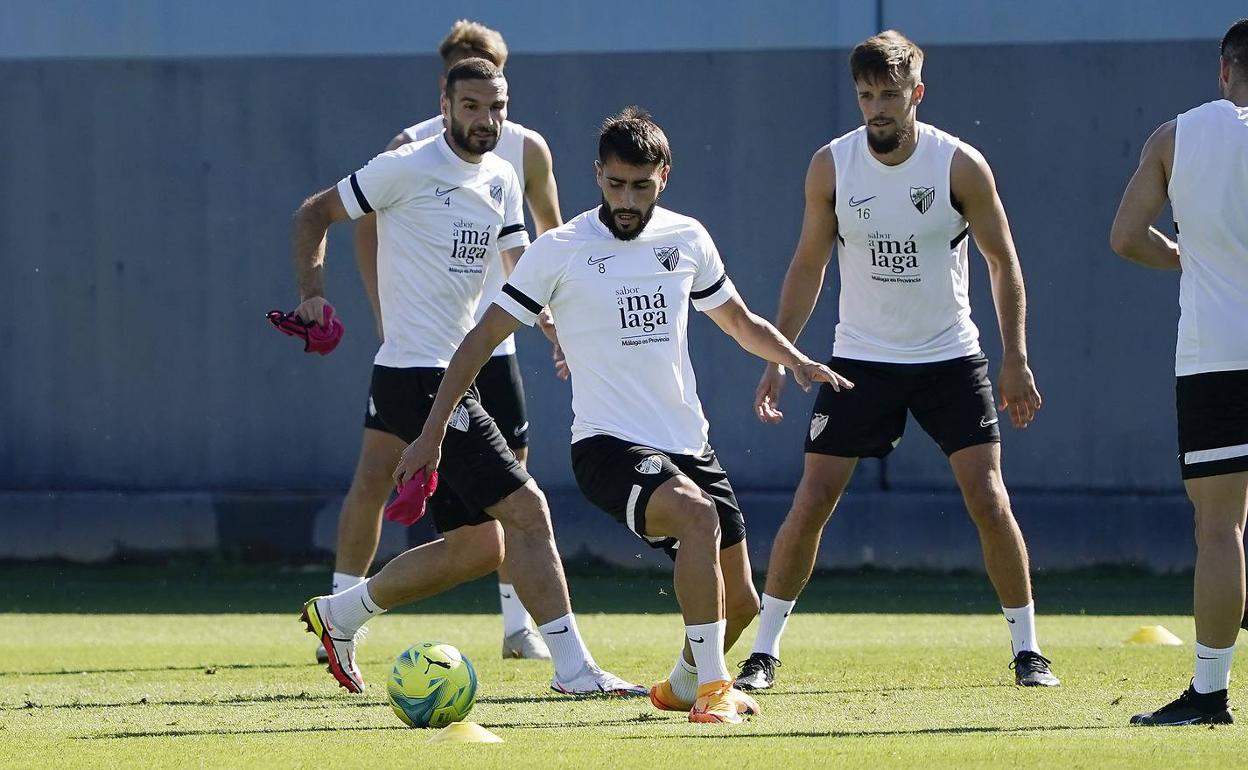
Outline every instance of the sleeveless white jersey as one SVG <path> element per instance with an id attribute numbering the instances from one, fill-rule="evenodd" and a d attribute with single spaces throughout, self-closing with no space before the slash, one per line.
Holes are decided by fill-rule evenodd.
<path id="1" fill-rule="evenodd" d="M 1168 191 L 1176 223 L 1182 270 L 1180 282 L 1180 309 L 1176 353 L 1176 375 L 1248 369 L 1248 107 L 1239 107 L 1227 100 L 1217 100 L 1197 107 L 1177 117 L 1173 166 Z"/>
<path id="2" fill-rule="evenodd" d="M 499 141 L 493 152 L 512 165 L 523 189 L 525 184 L 524 165 L 523 161 L 525 129 L 522 125 L 508 121 L 504 121 Z M 476 320 L 480 320 L 505 281 L 504 273 L 501 263 L 495 262 L 486 266 L 485 285 L 482 294 L 482 300 L 475 315 Z M 419 141 L 441 133 L 444 128 L 443 118 L 440 114 L 422 122 L 404 129 L 403 133 L 412 141 Z M 492 356 L 513 355 L 516 351 L 514 335 L 510 335 L 493 351 Z"/>
<path id="3" fill-rule="evenodd" d="M 337 191 L 352 220 L 376 211 L 378 235 L 378 285 L 385 339 L 373 360 L 379 365 L 398 368 L 425 367 L 444 368 L 475 323 L 474 314 L 480 302 L 486 265 L 499 262 L 499 251 L 528 245 L 523 216 L 523 193 L 512 167 L 490 152 L 472 164 L 456 155 L 443 136 L 438 136 L 379 154 L 364 167 L 337 183 Z"/>
<path id="4" fill-rule="evenodd" d="M 929 125 L 916 122 L 917 144 L 913 155 L 898 166 L 886 166 L 869 153 L 865 126 L 830 142 L 836 174 L 835 209 L 839 228 L 840 314 L 833 349 L 835 356 L 868 361 L 903 363 L 927 363 L 980 354 L 979 333 L 971 319 L 968 293 L 967 222 L 951 203 L 950 167 L 959 139 Z"/>

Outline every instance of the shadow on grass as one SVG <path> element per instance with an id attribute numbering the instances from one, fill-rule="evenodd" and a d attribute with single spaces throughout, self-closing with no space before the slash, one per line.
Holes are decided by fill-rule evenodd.
<path id="1" fill-rule="evenodd" d="M 76 669 L 43 670 L 39 671 L 0 671 L 0 678 L 17 677 L 56 676 L 103 674 L 190 671 L 201 671 L 210 676 L 218 671 L 235 670 L 273 670 L 309 667 L 306 663 L 272 664 L 213 664 L 143 667 Z"/>
<path id="2" fill-rule="evenodd" d="M 678 736 L 683 739 L 788 739 L 805 737 L 818 738 L 893 737 L 935 735 L 982 735 L 986 734 L 1017 735 L 1058 731 L 1089 731 L 1118 730 L 1126 727 L 1126 723 L 1101 725 L 1056 725 L 1025 727 L 955 727 L 921 728 L 909 730 L 869 730 L 788 731 L 765 733 L 728 733 L 718 732 L 707 734 L 690 733 Z M 653 740 L 653 736 L 629 736 L 618 736 L 623 740 Z"/>
<path id="3" fill-rule="evenodd" d="M 158 707 L 162 706 L 183 707 L 245 706 L 281 703 L 297 708 L 323 709 L 330 708 L 373 708 L 386 705 L 384 701 L 350 696 L 343 693 L 314 694 L 306 692 L 286 693 L 191 700 L 154 699 L 145 697 L 135 700 L 111 702 L 78 702 L 47 704 L 29 701 L 21 705 L 0 706 L 0 713 L 30 710 L 77 710 L 99 708 Z M 562 695 L 541 693 L 529 696 L 486 696 L 477 699 L 477 703 L 492 705 L 536 705 L 593 700 L 624 702 L 610 696 L 588 696 L 574 699 Z"/>
<path id="4" fill-rule="evenodd" d="M 139 738 L 167 738 L 213 736 L 272 735 L 320 733 L 390 731 L 396 730 L 407 731 L 414 729 L 401 725 L 384 726 L 322 726 L 287 728 L 185 730 L 117 732 L 94 735 L 74 736 L 74 740 L 88 741 Z M 652 722 L 660 718 L 643 714 L 633 718 L 574 721 L 563 721 L 552 723 L 522 722 L 494 723 L 480 723 L 488 729 L 550 729 L 589 728 L 626 725 Z"/>
<path id="5" fill-rule="evenodd" d="M 117 708 L 151 706 L 245 706 L 275 703 L 343 701 L 343 705 L 378 705 L 374 702 L 362 703 L 358 701 L 350 702 L 341 694 L 316 695 L 305 692 L 295 694 L 275 694 L 255 696 L 244 696 L 190 700 L 166 700 L 143 697 L 137 700 L 112 702 L 77 702 L 50 704 L 44 704 L 31 701 L 19 706 L 0 706 L 0 712 L 49 709 L 64 709 L 73 710 L 97 708 Z"/>

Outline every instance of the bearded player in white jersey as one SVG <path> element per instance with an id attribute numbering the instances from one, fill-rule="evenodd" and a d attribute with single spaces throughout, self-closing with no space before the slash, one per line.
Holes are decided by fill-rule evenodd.
<path id="1" fill-rule="evenodd" d="M 800 240 L 784 283 L 776 327 L 795 341 L 814 308 L 834 246 L 839 246 L 840 312 L 830 365 L 859 386 L 849 391 L 819 390 L 809 429 L 802 479 L 771 551 L 757 640 L 736 681 L 744 689 L 766 689 L 773 685 L 784 624 L 813 569 L 822 532 L 861 457 L 884 457 L 900 442 L 909 412 L 945 452 L 981 541 L 985 565 L 1008 623 L 1017 685 L 1058 686 L 1037 643 L 1027 554 L 1002 478 L 997 417 L 988 370 L 968 304 L 967 234 L 971 233 L 987 261 L 1003 344 L 999 404 L 1017 428 L 1026 428 L 1042 403 L 1026 358 L 1024 281 L 990 168 L 980 152 L 915 117 L 924 92 L 921 49 L 899 33 L 888 30 L 859 44 L 850 55 L 850 68 L 865 125 L 818 150 L 810 163 L 805 187 L 806 205 Z M 762 422 L 777 423 L 783 418 L 777 406 L 785 371 L 768 364 L 758 388 L 754 409 Z"/>
<path id="2" fill-rule="evenodd" d="M 603 203 L 540 237 L 529 249 L 490 308 L 453 357 L 421 435 L 404 453 L 396 480 L 439 467 L 445 434 L 459 393 L 469 385 L 495 345 L 522 324 L 533 324 L 545 306 L 558 326 L 573 385 L 572 465 L 582 494 L 650 544 L 675 557 L 675 591 L 686 623 L 684 646 L 671 675 L 651 688 L 651 700 L 658 709 L 687 712 L 689 721 L 735 723 L 760 710 L 753 699 L 733 687 L 723 656 L 758 610 L 751 579 L 743 517 L 727 477 L 710 446 L 686 339 L 689 306 L 706 313 L 747 351 L 793 368 L 802 385 L 817 380 L 838 391 L 853 385 L 795 349 L 771 325 L 748 310 L 729 279 L 715 244 L 699 222 L 656 205 L 672 169 L 668 138 L 646 113 L 631 107 L 603 123 L 595 167 Z"/>
<path id="3" fill-rule="evenodd" d="M 391 474 L 406 443 L 379 417 L 370 391 L 359 458 L 354 476 L 340 512 L 332 589 L 335 594 L 363 581 L 375 556 L 381 533 L 382 509 L 392 489 Z M 539 133 L 506 119 L 492 152 L 513 165 L 522 186 L 538 235 L 561 224 L 551 153 Z M 514 338 L 509 337 L 500 344 L 476 381 L 479 398 L 521 464 L 526 465 L 529 425 Z M 549 652 L 515 591 L 505 563 L 499 568 L 499 594 L 503 618 L 503 658 L 549 659 Z M 443 65 L 440 88 L 444 92 L 446 72 L 457 63 L 469 57 L 484 58 L 503 70 L 509 53 L 501 33 L 475 22 L 461 20 L 456 22 L 438 49 Z M 378 284 L 376 215 L 368 214 L 357 222 L 355 236 L 357 264 L 374 312 L 379 336 L 384 339 Z M 399 133 L 386 148 L 386 152 L 442 133 L 445 125 L 440 113 Z M 502 264 L 488 263 L 477 319 L 506 279 Z M 429 506 L 456 504 L 449 486 L 436 493 Z M 325 663 L 325 649 L 318 646 L 317 660 Z"/>
<path id="4" fill-rule="evenodd" d="M 295 265 L 302 301 L 296 311 L 305 320 L 321 318 L 325 303 L 323 273 L 326 231 L 331 224 L 377 211 L 379 289 L 385 338 L 376 356 L 371 389 L 374 410 L 390 432 L 409 442 L 418 436 L 450 358 L 472 326 L 484 279 L 484 266 L 501 259 L 512 265 L 527 244 L 520 183 L 512 166 L 492 153 L 506 115 L 507 85 L 501 71 L 485 59 L 468 58 L 449 69 L 441 104 L 447 127 L 441 134 L 379 155 L 361 169 L 305 201 L 296 215 L 294 241 Z M 453 428 L 446 437 L 440 483 L 455 493 L 449 504 L 433 506 L 432 517 L 442 539 L 409 550 L 389 562 L 377 575 L 331 596 L 315 597 L 305 604 L 303 618 L 326 650 L 331 674 L 347 690 L 361 693 L 365 684 L 355 659 L 355 637 L 362 625 L 389 609 L 431 596 L 497 570 L 505 549 L 515 568 L 515 584 L 551 651 L 555 672 L 551 687 L 560 693 L 646 695 L 646 690 L 599 669 L 577 631 L 544 497 L 508 447 L 495 422 L 477 400 L 469 379 L 455 398 Z"/>
<path id="5" fill-rule="evenodd" d="M 1138 169 L 1126 189 L 1111 231 L 1111 246 L 1119 255 L 1150 268 L 1182 271 L 1179 291 L 1180 315 L 1176 353 L 1176 397 L 1181 475 L 1194 508 L 1197 551 L 1194 580 L 1195 674 L 1187 691 L 1156 711 L 1134 715 L 1130 723 L 1142 725 L 1227 724 L 1233 722 L 1228 695 L 1233 653 L 1244 614 L 1245 580 L 1243 533 L 1248 512 L 1248 18 L 1234 23 L 1222 39 L 1219 75 L 1220 99 L 1203 104 L 1160 126 L 1146 142 Z M 1168 201 L 1173 209 L 1177 244 L 1152 226 Z"/>

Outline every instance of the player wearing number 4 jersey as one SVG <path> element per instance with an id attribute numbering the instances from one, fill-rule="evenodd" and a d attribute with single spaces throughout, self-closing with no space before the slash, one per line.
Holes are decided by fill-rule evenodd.
<path id="1" fill-rule="evenodd" d="M 838 390 L 853 386 L 827 368 L 804 357 L 765 321 L 749 312 L 729 279 L 712 239 L 697 221 L 656 206 L 671 169 L 671 153 L 665 134 L 643 111 L 631 108 L 605 122 L 600 134 L 597 176 L 603 203 L 539 238 L 521 260 L 491 307 L 454 356 L 420 438 L 405 450 L 400 477 L 435 468 L 457 393 L 469 384 L 495 345 L 521 323 L 532 324 L 543 307 L 549 307 L 558 330 L 573 382 L 572 463 L 577 482 L 586 497 L 650 544 L 675 556 L 675 591 L 686 623 L 684 648 L 670 677 L 651 688 L 651 701 L 660 709 L 688 712 L 689 721 L 737 723 L 760 710 L 750 697 L 733 688 L 723 655 L 757 612 L 757 598 L 751 583 L 743 518 L 727 477 L 708 442 L 708 427 L 698 398 L 686 340 L 689 305 L 705 313 L 749 352 L 796 368 L 801 383 L 818 380 Z"/>
<path id="2" fill-rule="evenodd" d="M 1194 578 L 1195 676 L 1182 696 L 1153 712 L 1137 714 L 1130 721 L 1141 726 L 1232 723 L 1228 699 L 1231 665 L 1238 633 L 1244 621 L 1245 583 L 1243 532 L 1248 512 L 1248 18 L 1232 25 L 1222 40 L 1219 77 L 1220 98 L 1188 111 L 1158 128 L 1146 143 L 1139 167 L 1126 189 L 1112 229 L 1111 244 L 1116 253 L 1148 267 L 1182 271 L 1179 293 L 1180 313 L 1176 354 L 1176 393 L 1181 475 L 1195 510 L 1196 561 Z M 1151 226 L 1169 200 L 1177 231 L 1177 244 Z"/>
<path id="3" fill-rule="evenodd" d="M 485 59 L 469 58 L 449 69 L 441 106 L 448 125 L 441 135 L 376 156 L 368 165 L 303 203 L 296 217 L 295 260 L 303 301 L 297 310 L 303 318 L 319 318 L 324 303 L 323 268 L 326 229 L 333 223 L 377 211 L 382 280 L 380 287 L 385 339 L 376 359 L 373 391 L 379 414 L 393 433 L 409 441 L 419 434 L 449 360 L 472 325 L 483 282 L 483 264 L 502 258 L 514 264 L 527 243 L 519 181 L 511 166 L 491 153 L 505 114 L 508 88 L 500 70 Z M 439 482 L 455 493 L 455 506 L 434 506 L 433 520 L 442 538 L 399 555 L 372 578 L 331 596 L 315 597 L 305 604 L 303 618 L 325 647 L 331 673 L 348 690 L 361 693 L 364 683 L 355 659 L 355 634 L 365 623 L 393 607 L 423 599 L 498 569 L 505 549 L 515 568 L 515 587 L 535 617 L 556 667 L 552 687 L 562 693 L 645 695 L 645 690 L 599 669 L 583 643 L 573 615 L 544 497 L 510 450 L 494 422 L 470 389 L 471 378 L 453 397 L 454 421 L 442 447 L 447 457 Z M 442 203 L 447 194 L 454 196 L 451 207 Z"/>
<path id="4" fill-rule="evenodd" d="M 757 640 L 736 681 L 742 688 L 765 689 L 772 685 L 779 660 L 779 638 L 800 591 L 811 576 L 822 530 L 850 479 L 859 457 L 884 457 L 899 443 L 909 412 L 945 452 L 980 537 L 987 571 L 997 593 L 1010 630 L 1016 683 L 1026 686 L 1058 684 L 1037 644 L 1026 548 L 1012 513 L 1001 473 L 998 421 L 984 359 L 969 309 L 967 238 L 972 233 L 988 263 L 1005 353 L 1000 375 L 1000 406 L 1018 429 L 1029 425 L 1041 402 L 1026 360 L 1024 284 L 1006 219 L 988 164 L 977 151 L 946 133 L 916 120 L 916 110 L 923 97 L 922 50 L 899 33 L 890 30 L 860 43 L 851 54 L 850 67 L 865 125 L 835 140 L 814 154 L 806 181 L 806 209 L 800 241 L 783 286 L 777 328 L 795 341 L 812 312 L 834 244 L 837 248 L 841 282 L 840 312 L 830 364 L 859 386 L 842 392 L 821 388 L 809 427 L 804 472 L 791 509 L 776 537 L 771 554 Z M 754 403 L 761 421 L 780 422 L 777 401 L 784 374 L 780 366 L 767 366 Z"/>
<path id="5" fill-rule="evenodd" d="M 405 443 L 378 408 L 390 398 L 384 389 L 402 384 L 379 379 L 370 385 L 359 460 L 339 517 L 333 588 L 335 593 L 361 582 L 372 564 L 381 534 L 382 508 L 392 488 L 391 475 Z M 514 167 L 539 234 L 561 223 L 549 149 L 540 134 L 505 119 L 491 152 Z M 527 460 L 528 428 L 524 392 L 512 337 L 503 342 L 475 382 L 480 402 L 497 424 L 502 435 L 522 466 Z M 358 267 L 378 324 L 378 336 L 385 340 L 381 327 L 401 325 L 405 317 L 383 319 L 381 295 L 393 280 L 410 280 L 407 267 L 379 257 L 376 214 L 367 214 L 356 221 L 355 240 Z M 450 68 L 466 58 L 481 57 L 503 70 L 509 54 L 502 34 L 479 23 L 463 20 L 456 22 L 438 49 L 443 65 L 440 90 L 445 91 L 445 77 Z M 533 627 L 506 570 L 506 560 L 499 571 L 499 594 L 503 612 L 503 658 L 549 658 L 548 648 Z M 446 119 L 439 114 L 404 130 L 391 140 L 386 151 L 443 134 Z M 504 281 L 504 264 L 490 259 L 484 265 L 484 286 L 475 319 L 483 311 Z M 443 485 L 429 503 L 431 509 L 461 505 L 448 485 Z M 436 199 L 446 212 L 454 208 L 461 195 L 447 185 Z M 326 654 L 323 648 L 317 648 L 318 661 Z"/>

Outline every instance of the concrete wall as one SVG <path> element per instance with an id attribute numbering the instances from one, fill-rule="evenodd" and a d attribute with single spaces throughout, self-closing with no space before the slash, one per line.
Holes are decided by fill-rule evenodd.
<path id="1" fill-rule="evenodd" d="M 137 494 L 341 493 L 353 467 L 374 342 L 345 227 L 331 234 L 329 293 L 349 328 L 343 346 L 329 358 L 307 356 L 264 324 L 263 312 L 296 303 L 289 263 L 289 214 L 302 198 L 360 166 L 401 127 L 433 113 L 437 64 L 431 56 L 68 59 L 53 57 L 0 59 L 0 144 L 0 366 L 0 489 L 18 493 L 112 491 Z M 1024 433 L 1005 428 L 1006 478 L 1014 490 L 1082 512 L 1104 535 L 1085 560 L 1116 559 L 1112 524 L 1132 517 L 1138 495 L 1162 495 L 1153 515 L 1168 523 L 1184 514 L 1174 459 L 1172 363 L 1178 279 L 1123 264 L 1106 247 L 1109 222 L 1145 138 L 1155 125 L 1213 94 L 1217 50 L 1205 41 L 929 45 L 923 117 L 981 148 L 993 165 L 1028 279 L 1032 362 L 1046 403 L 1038 423 Z M 517 55 L 509 65 L 516 119 L 543 132 L 554 151 L 565 217 L 593 206 L 594 127 L 602 117 L 632 102 L 650 108 L 669 132 L 677 159 L 665 205 L 702 219 L 716 238 L 737 284 L 754 309 L 770 316 L 800 227 L 804 167 L 816 147 L 859 123 L 841 47 L 808 49 Z M 786 425 L 763 428 L 749 414 L 759 366 L 702 317 L 691 324 L 691 343 L 713 439 L 737 487 L 767 501 L 763 521 L 779 515 L 801 471 L 801 442 L 812 398 L 793 389 L 785 394 Z M 567 455 L 569 392 L 550 376 L 545 342 L 530 332 L 519 341 L 530 397 L 533 473 L 550 490 L 573 489 Z M 888 463 L 864 462 L 854 486 L 864 500 L 885 489 L 907 491 L 868 508 L 923 511 L 923 496 L 952 490 L 943 457 L 914 425 Z M 835 314 L 833 270 L 822 303 L 800 344 L 813 355 L 828 355 Z M 986 270 L 976 256 L 972 298 L 989 356 L 1000 359 Z M 0 504 L 10 521 L 40 519 L 30 494 L 10 494 Z"/>
<path id="2" fill-rule="evenodd" d="M 10 106 L 0 132 L 6 152 L 0 183 L 4 375 L 0 385 L 0 489 L 336 490 L 352 468 L 374 339 L 344 226 L 331 239 L 329 293 L 350 329 L 344 345 L 331 358 L 308 357 L 264 325 L 263 312 L 295 303 L 289 260 L 289 214 L 304 196 L 354 170 L 401 127 L 430 113 L 432 58 L 292 59 L 94 62 L 42 61 L 0 63 L 0 102 Z M 1208 95 L 1214 70 L 1205 44 L 1170 43 L 931 48 L 923 116 L 980 147 L 994 166 L 1029 281 L 1032 361 L 1047 403 L 1037 424 L 1025 433 L 1005 431 L 1007 474 L 1014 485 L 1048 489 L 1144 490 L 1175 487 L 1170 362 L 1176 312 L 1176 276 L 1136 269 L 1109 254 L 1106 233 L 1122 187 L 1152 126 Z M 626 103 L 651 108 L 669 130 L 677 162 L 665 204 L 705 221 L 750 304 L 770 315 L 800 226 L 802 176 L 811 151 L 858 122 L 840 51 L 669 54 L 644 60 L 622 54 L 529 56 L 513 62 L 515 118 L 542 130 L 554 151 L 564 211 L 570 216 L 596 202 L 591 173 L 595 123 Z M 690 331 L 702 394 L 725 464 L 743 488 L 785 489 L 796 481 L 809 396 L 789 391 L 787 424 L 777 430 L 755 424 L 748 410 L 759 366 L 701 317 Z M 567 486 L 568 391 L 549 378 L 544 342 L 531 333 L 520 340 L 533 411 L 535 474 L 550 486 Z M 894 486 L 927 487 L 948 484 L 943 458 L 914 431 L 888 464 L 887 478 Z M 973 300 L 990 356 L 999 347 L 985 268 L 976 258 Z M 832 273 L 827 295 L 801 344 L 813 354 L 827 355 L 835 312 Z"/>

